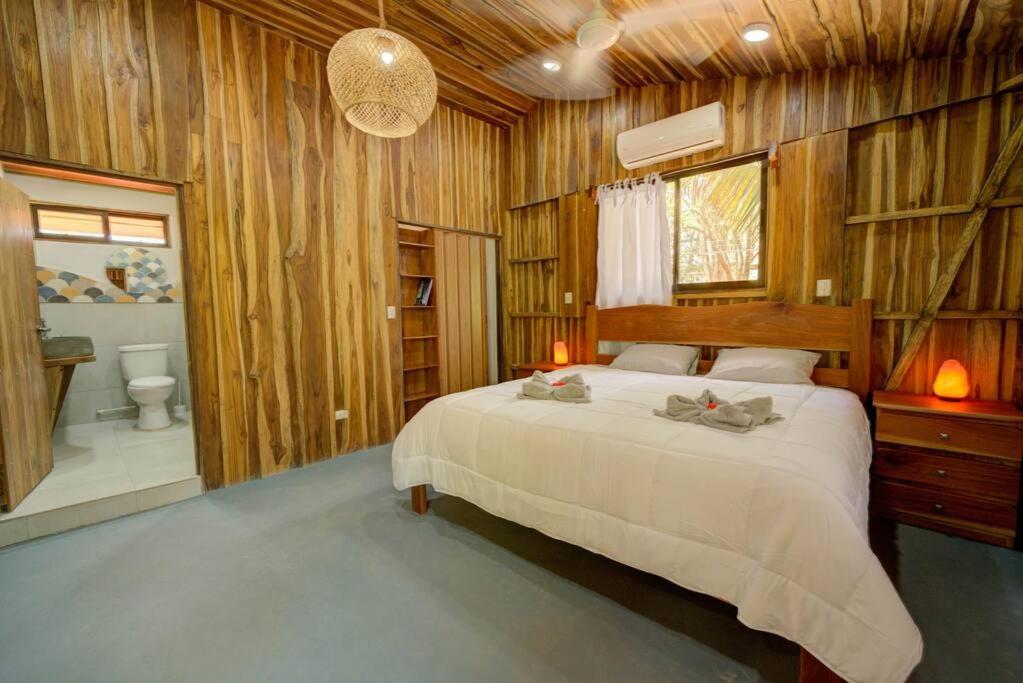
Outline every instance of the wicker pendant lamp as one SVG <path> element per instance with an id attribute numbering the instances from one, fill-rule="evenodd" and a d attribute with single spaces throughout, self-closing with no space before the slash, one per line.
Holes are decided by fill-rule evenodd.
<path id="1" fill-rule="evenodd" d="M 350 124 L 368 134 L 388 138 L 404 137 L 410 135 L 429 118 L 436 104 L 437 84 L 432 66 L 422 51 L 407 39 L 385 28 L 383 0 L 379 0 L 380 28 L 355 29 L 341 37 L 330 51 L 327 64 L 327 74 L 332 94 Z"/>

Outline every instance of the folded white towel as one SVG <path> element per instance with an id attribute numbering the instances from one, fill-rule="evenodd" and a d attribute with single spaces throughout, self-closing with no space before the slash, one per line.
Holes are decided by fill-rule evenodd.
<path id="1" fill-rule="evenodd" d="M 590 393 L 590 387 L 586 385 L 581 375 L 577 373 L 567 376 L 554 383 L 540 371 L 534 371 L 533 377 L 524 382 L 517 398 L 521 399 L 542 400 L 556 400 L 564 402 L 585 403 L 591 402 Z"/>

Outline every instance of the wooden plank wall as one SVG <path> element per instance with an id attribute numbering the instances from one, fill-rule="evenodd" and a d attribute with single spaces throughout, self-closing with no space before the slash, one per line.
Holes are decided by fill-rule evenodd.
<path id="1" fill-rule="evenodd" d="M 852 130 L 850 136 L 845 248 L 848 278 L 846 298 L 873 297 L 879 319 L 875 332 L 880 364 L 874 371 L 878 380 L 890 370 L 889 360 L 898 352 L 968 216 L 962 208 L 976 195 L 1013 120 L 1023 115 L 1023 96 L 1008 94 Z M 967 366 L 976 398 L 1009 400 L 1013 396 L 1023 295 L 1023 159 L 1018 159 L 986 220 L 955 281 L 943 309 L 900 387 L 903 391 L 927 392 L 943 359 L 955 356 Z M 958 209 L 959 214 L 915 216 L 919 212 L 937 213 Z M 886 214 L 890 220 L 865 220 Z"/>
<path id="2" fill-rule="evenodd" d="M 216 329 L 217 367 L 203 370 L 210 390 L 199 393 L 220 419 L 208 439 L 220 442 L 223 482 L 229 484 L 393 439 L 401 423 L 398 322 L 386 320 L 386 306 L 397 304 L 396 218 L 481 231 L 498 232 L 503 195 L 499 177 L 506 141 L 502 130 L 441 106 L 417 135 L 394 142 L 366 136 L 353 130 L 334 107 L 325 78 L 325 56 L 234 15 L 200 4 L 197 10 L 199 73 L 206 110 L 201 120 L 203 144 L 202 164 L 210 239 L 198 240 L 194 250 L 206 253 L 210 263 L 204 324 Z M 334 410 L 349 409 L 349 418 L 335 429 Z"/>
<path id="3" fill-rule="evenodd" d="M 440 331 L 440 394 L 452 393 L 486 385 L 488 381 L 488 371 L 486 238 L 459 232 L 435 230 L 436 268 L 440 278 L 436 299 L 438 307 L 438 320 L 443 327 Z"/>
<path id="4" fill-rule="evenodd" d="M 594 300 L 596 281 L 596 207 L 586 192 L 577 192 L 507 212 L 504 227 L 505 237 L 502 252 L 502 301 L 503 305 L 502 342 L 505 363 L 501 370 L 502 378 L 510 378 L 512 366 L 525 362 L 551 359 L 554 340 L 566 341 L 571 359 L 581 357 L 584 347 L 585 302 Z M 573 303 L 564 303 L 564 292 L 573 292 Z"/>
<path id="5" fill-rule="evenodd" d="M 512 213 L 508 218 L 512 223 L 507 231 L 508 237 L 503 243 L 507 264 L 504 273 L 504 303 L 510 317 L 553 315 L 560 311 L 558 297 L 561 287 L 558 275 L 559 247 L 559 204 L 556 200 L 543 202 Z"/>
<path id="6" fill-rule="evenodd" d="M 844 219 L 845 181 L 848 130 L 837 131 L 781 144 L 778 151 L 779 169 L 769 171 L 767 282 L 765 296 L 771 300 L 814 303 L 816 279 L 832 279 L 833 291 L 841 293 L 844 269 L 842 255 L 842 232 L 835 226 L 842 226 Z"/>
<path id="7" fill-rule="evenodd" d="M 496 233 L 506 200 L 502 174 L 506 165 L 507 131 L 442 106 L 413 137 L 393 142 L 354 132 L 334 108 L 324 74 L 325 55 L 243 18 L 191 0 L 0 0 L 0 152 L 184 183 L 186 296 L 199 448 L 208 487 L 232 484 L 392 439 L 401 423 L 397 322 L 386 320 L 386 305 L 396 304 L 396 218 Z M 335 423 L 334 410 L 348 409 L 347 421 Z"/>
<path id="8" fill-rule="evenodd" d="M 0 150 L 33 158 L 48 159 L 174 181 L 185 180 L 188 159 L 187 140 L 188 103 L 186 97 L 186 39 L 182 3 L 157 0 L 116 0 L 108 3 L 89 0 L 0 0 L 0 89 Z"/>
<path id="9" fill-rule="evenodd" d="M 982 57 L 912 60 L 901 63 L 798 72 L 762 77 L 745 77 L 620 89 L 607 99 L 570 102 L 543 100 L 511 129 L 510 203 L 512 207 L 585 189 L 593 185 L 658 170 L 662 172 L 766 147 L 771 141 L 785 142 L 848 128 L 992 92 L 1005 79 L 1023 70 L 1023 55 Z M 627 172 L 618 164 L 614 152 L 616 133 L 715 101 L 722 101 L 726 108 L 727 139 L 724 148 Z"/>
<path id="10" fill-rule="evenodd" d="M 897 65 L 844 68 L 773 76 L 622 89 L 605 100 L 574 102 L 543 101 L 511 130 L 511 207 L 505 221 L 506 241 L 512 244 L 535 229 L 537 205 L 519 206 L 547 199 L 550 206 L 595 184 L 649 172 L 651 167 L 630 172 L 618 165 L 613 145 L 618 132 L 719 99 L 726 105 L 728 137 L 724 148 L 656 166 L 662 173 L 765 147 L 778 141 L 779 168 L 769 172 L 767 286 L 759 290 L 711 292 L 675 297 L 678 305 L 710 305 L 758 299 L 839 304 L 861 296 L 875 297 L 878 328 L 875 379 L 879 383 L 891 367 L 909 327 L 905 322 L 920 305 L 938 272 L 942 249 L 949 248 L 965 215 L 914 218 L 898 213 L 881 222 L 876 214 L 922 210 L 961 211 L 981 183 L 1014 116 L 1023 111 L 1018 93 L 992 96 L 1001 83 L 1023 70 L 1020 55 L 910 61 Z M 941 360 L 954 355 L 964 361 L 974 377 L 974 395 L 985 398 L 1020 399 L 1020 325 L 1023 247 L 1023 161 L 1017 161 L 943 312 L 902 389 L 926 393 Z M 552 340 L 582 335 L 575 317 L 560 314 L 539 324 L 505 324 L 506 356 L 509 363 L 549 358 Z M 537 282 L 507 282 L 506 300 L 513 301 L 536 289 Z M 833 296 L 819 301 L 814 298 L 816 279 L 832 279 Z"/>

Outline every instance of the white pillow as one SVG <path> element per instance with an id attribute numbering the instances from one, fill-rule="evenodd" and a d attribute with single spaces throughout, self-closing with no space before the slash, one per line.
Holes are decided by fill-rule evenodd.
<path id="1" fill-rule="evenodd" d="M 714 364 L 706 377 L 712 379 L 720 379 L 768 383 L 791 384 L 813 384 L 811 377 L 814 367 L 821 357 L 819 353 L 797 350 L 761 348 L 737 348 L 720 350 Z"/>
<path id="2" fill-rule="evenodd" d="M 647 372 L 671 375 L 691 375 L 696 373 L 700 352 L 697 347 L 666 344 L 656 344 L 638 343 L 630 346 L 614 359 L 610 367 L 618 369 Z"/>

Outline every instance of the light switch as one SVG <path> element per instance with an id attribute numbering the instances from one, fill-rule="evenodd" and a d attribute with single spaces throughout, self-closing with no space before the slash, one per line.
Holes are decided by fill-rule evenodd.
<path id="1" fill-rule="evenodd" d="M 386 312 L 387 314 L 387 319 L 395 319 L 397 315 L 395 306 L 387 306 Z"/>
<path id="2" fill-rule="evenodd" d="M 816 297 L 830 297 L 832 293 L 832 279 L 820 279 L 816 281 Z"/>
<path id="3" fill-rule="evenodd" d="M 349 411 L 346 409 L 340 409 L 335 412 L 335 420 L 338 421 L 347 419 L 349 415 Z"/>
<path id="4" fill-rule="evenodd" d="M 567 304 L 572 304 L 573 302 L 573 294 L 571 291 L 568 291 L 564 292 L 564 303 Z"/>

